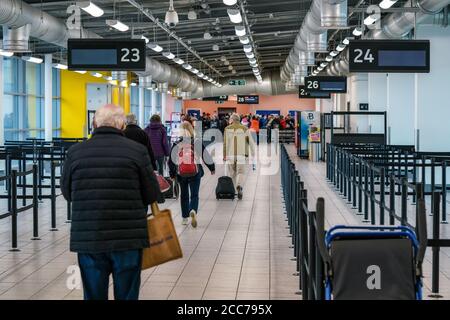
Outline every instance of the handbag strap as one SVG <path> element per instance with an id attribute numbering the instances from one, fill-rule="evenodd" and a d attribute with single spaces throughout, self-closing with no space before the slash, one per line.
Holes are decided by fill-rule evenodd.
<path id="1" fill-rule="evenodd" d="M 153 216 L 155 216 L 156 217 L 160 212 L 157 202 L 153 202 L 151 205 L 151 209 Z"/>

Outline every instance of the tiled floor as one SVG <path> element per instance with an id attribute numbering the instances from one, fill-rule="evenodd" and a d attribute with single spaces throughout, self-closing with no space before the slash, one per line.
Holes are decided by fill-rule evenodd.
<path id="1" fill-rule="evenodd" d="M 215 177 L 207 173 L 202 181 L 200 196 L 199 225 L 197 229 L 181 225 L 179 202 L 172 199 L 160 207 L 168 207 L 172 211 L 184 254 L 183 258 L 142 272 L 142 286 L 140 299 L 301 299 L 297 294 L 299 278 L 295 274 L 295 262 L 291 261 L 292 252 L 282 205 L 279 174 L 268 176 L 249 168 L 244 189 L 244 199 L 240 201 L 216 201 L 214 191 L 218 176 L 223 175 L 223 166 L 219 166 Z M 68 250 L 70 224 L 65 223 L 66 211 L 66 203 L 62 197 L 58 197 L 57 206 L 57 221 L 58 231 L 48 231 L 50 226 L 50 215 L 48 199 L 39 207 L 41 241 L 30 241 L 32 221 L 30 211 L 19 215 L 19 244 L 20 252 L 9 252 L 10 244 L 10 218 L 0 220 L 0 299 L 82 299 L 82 289 L 76 289 L 73 274 L 67 272 L 69 266 L 76 265 L 76 255 Z"/>

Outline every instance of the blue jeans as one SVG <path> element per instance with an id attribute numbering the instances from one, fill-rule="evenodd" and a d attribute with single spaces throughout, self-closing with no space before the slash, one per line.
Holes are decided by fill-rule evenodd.
<path id="1" fill-rule="evenodd" d="M 180 186 L 180 198 L 182 214 L 182 218 L 188 218 L 191 210 L 198 211 L 199 201 L 199 193 L 201 178 L 203 174 L 202 170 L 194 176 L 186 178 L 187 177 L 178 177 L 179 182 Z"/>
<path id="2" fill-rule="evenodd" d="M 117 300 L 137 300 L 139 296 L 142 255 L 142 250 L 129 250 L 127 251 L 120 251 L 108 253 L 89 254 L 83 253 L 78 253 L 78 260 L 80 268 L 83 285 L 84 295 L 84 300 L 108 300 L 109 275 L 112 273 L 114 290 L 114 298 Z"/>

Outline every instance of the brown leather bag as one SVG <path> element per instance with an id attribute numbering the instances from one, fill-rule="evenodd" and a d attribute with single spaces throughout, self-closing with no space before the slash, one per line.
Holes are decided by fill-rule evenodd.
<path id="1" fill-rule="evenodd" d="M 167 209 L 160 211 L 156 202 L 151 204 L 151 209 L 152 213 L 149 217 L 147 224 L 148 228 L 150 247 L 143 250 L 142 265 L 143 270 L 162 264 L 166 262 L 180 258 L 183 256 L 181 248 L 171 215 L 171 211 Z"/>

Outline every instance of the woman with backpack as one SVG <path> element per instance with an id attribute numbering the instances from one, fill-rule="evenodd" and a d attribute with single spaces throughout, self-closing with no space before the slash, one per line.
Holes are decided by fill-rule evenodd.
<path id="1" fill-rule="evenodd" d="M 199 204 L 199 192 L 201 179 L 204 175 L 204 171 L 201 162 L 205 164 L 213 176 L 215 173 L 215 165 L 211 156 L 200 139 L 194 137 L 194 130 L 192 126 L 189 122 L 184 122 L 180 125 L 179 134 L 179 139 L 173 144 L 169 160 L 170 177 L 178 180 L 180 187 L 180 200 L 182 215 L 182 224 L 187 226 L 189 217 L 191 217 L 191 226 L 197 228 L 197 216 Z"/>
<path id="2" fill-rule="evenodd" d="M 158 166 L 157 170 L 161 177 L 164 173 L 164 169 L 165 157 L 168 157 L 170 153 L 170 149 L 167 137 L 167 132 L 161 122 L 161 119 L 159 115 L 155 114 L 150 119 L 150 123 L 144 130 L 147 134 L 149 138 L 154 155 Z"/>

